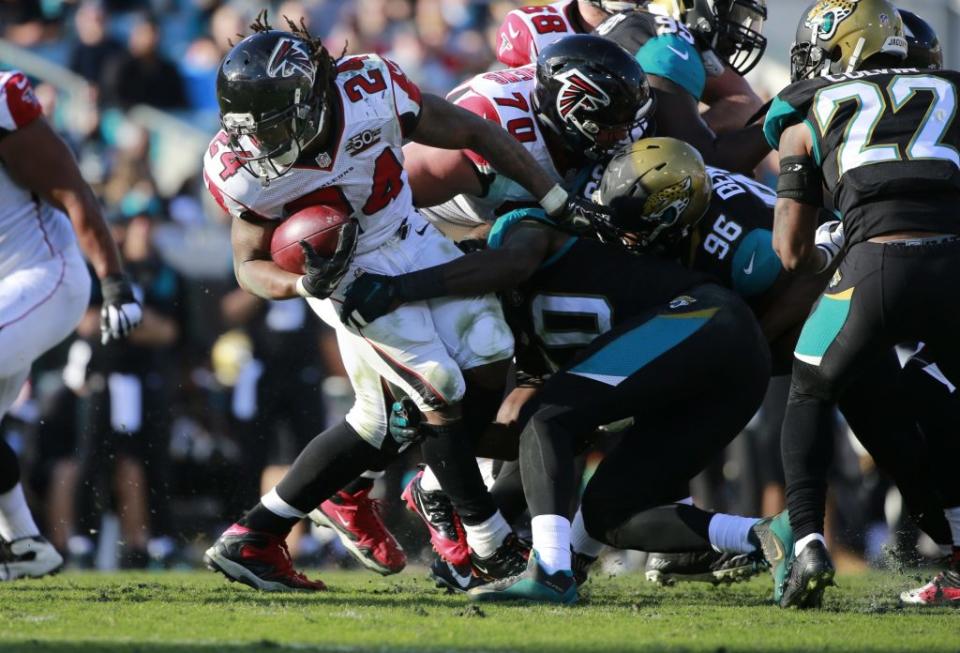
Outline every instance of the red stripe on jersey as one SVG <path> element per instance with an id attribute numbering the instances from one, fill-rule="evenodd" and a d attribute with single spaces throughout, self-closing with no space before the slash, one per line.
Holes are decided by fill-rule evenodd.
<path id="1" fill-rule="evenodd" d="M 364 64 L 362 63 L 369 57 L 365 55 L 352 57 L 338 64 L 337 69 L 338 74 L 362 69 Z"/>
<path id="2" fill-rule="evenodd" d="M 204 171 L 203 176 L 204 182 L 207 189 L 211 195 L 224 212 L 233 217 L 233 213 L 227 205 L 226 198 L 228 198 L 233 202 L 244 209 L 243 213 L 248 213 L 257 218 L 265 220 L 268 218 L 257 213 L 239 201 L 223 192 L 220 188 L 213 183 L 206 171 Z"/>
<path id="3" fill-rule="evenodd" d="M 3 90 L 8 109 L 16 129 L 22 128 L 34 121 L 42 115 L 42 109 L 26 76 L 18 72 L 10 75 L 4 84 Z"/>

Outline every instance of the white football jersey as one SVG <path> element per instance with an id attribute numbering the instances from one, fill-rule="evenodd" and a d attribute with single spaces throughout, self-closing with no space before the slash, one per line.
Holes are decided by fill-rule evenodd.
<path id="1" fill-rule="evenodd" d="M 20 186 L 12 179 L 4 166 L 0 162 L 0 278 L 27 264 L 48 259 L 64 250 L 75 241 L 75 236 L 68 218 L 65 214 L 33 196 L 30 191 Z M 20 71 L 0 72 L 0 137 L 23 128 L 42 117 L 42 110 L 26 77 Z M 23 152 L 22 156 L 30 156 L 29 152 Z"/>
<path id="2" fill-rule="evenodd" d="M 421 112 L 421 92 L 394 63 L 375 55 L 361 55 L 341 61 L 333 88 L 335 95 L 334 104 L 339 113 L 333 148 L 309 162 L 300 161 L 288 172 L 265 183 L 245 166 L 240 165 L 228 144 L 228 136 L 222 131 L 213 139 L 204 157 L 204 179 L 208 189 L 224 210 L 236 217 L 248 213 L 270 220 L 283 220 L 304 207 L 320 204 L 336 206 L 359 221 L 358 253 L 371 252 L 397 232 L 403 221 L 413 210 L 412 195 L 403 165 L 402 145 L 415 128 Z M 255 153 L 257 149 L 248 137 L 241 137 L 241 146 Z"/>
<path id="3" fill-rule="evenodd" d="M 540 52 L 549 45 L 568 35 L 579 33 L 570 17 L 570 11 L 575 8 L 578 0 L 565 0 L 541 6 L 529 6 L 510 11 L 498 31 L 497 38 L 497 59 L 509 67 L 520 67 L 535 62 Z"/>
<path id="4" fill-rule="evenodd" d="M 558 170 L 544 138 L 541 128 L 535 117 L 533 102 L 536 66 L 531 65 L 518 68 L 484 73 L 473 78 L 452 91 L 446 99 L 457 105 L 498 124 L 523 144 L 540 166 L 559 182 L 564 182 L 564 173 Z M 516 182 L 496 172 L 489 162 L 473 151 L 466 151 L 467 155 L 490 185 L 484 196 L 459 195 L 445 203 L 421 211 L 432 221 L 440 220 L 464 226 L 472 226 L 484 222 L 491 222 L 511 207 L 536 205 L 536 198 Z"/>

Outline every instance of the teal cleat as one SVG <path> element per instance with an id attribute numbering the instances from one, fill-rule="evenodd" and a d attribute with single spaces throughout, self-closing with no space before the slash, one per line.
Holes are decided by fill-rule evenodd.
<path id="1" fill-rule="evenodd" d="M 571 570 L 562 570 L 549 575 L 540 565 L 536 551 L 532 551 L 526 568 L 522 573 L 495 581 L 470 590 L 469 595 L 472 600 L 479 601 L 500 602 L 521 600 L 545 603 L 572 604 L 577 600 L 577 586 Z"/>
<path id="2" fill-rule="evenodd" d="M 779 604 L 781 600 L 785 586 L 794 557 L 794 538 L 792 529 L 790 524 L 788 511 L 785 510 L 773 517 L 760 520 L 753 527 L 753 533 L 759 541 L 762 550 L 770 569 L 774 582 L 774 601 Z"/>

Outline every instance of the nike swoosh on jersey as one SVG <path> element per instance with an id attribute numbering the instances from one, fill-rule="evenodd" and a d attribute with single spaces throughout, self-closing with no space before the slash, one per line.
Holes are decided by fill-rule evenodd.
<path id="1" fill-rule="evenodd" d="M 667 48 L 677 55 L 680 58 L 685 61 L 689 59 L 689 52 L 683 52 L 679 51 L 671 46 L 668 45 Z"/>
<path id="2" fill-rule="evenodd" d="M 743 272 L 745 275 L 749 275 L 753 272 L 756 253 L 752 253 L 749 261 L 747 265 L 743 268 Z"/>
<path id="3" fill-rule="evenodd" d="M 520 36 L 520 32 L 511 24 L 512 25 L 508 25 L 508 32 L 510 36 L 512 39 L 516 39 Z"/>
<path id="4" fill-rule="evenodd" d="M 425 224 L 422 228 L 418 229 L 415 230 L 418 236 L 422 236 L 428 228 L 429 224 Z"/>

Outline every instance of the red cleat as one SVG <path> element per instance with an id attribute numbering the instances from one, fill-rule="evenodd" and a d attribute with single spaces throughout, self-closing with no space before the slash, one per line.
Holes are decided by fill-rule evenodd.
<path id="1" fill-rule="evenodd" d="M 406 503 L 409 510 L 417 514 L 428 527 L 431 543 L 437 554 L 445 561 L 459 568 L 471 568 L 470 552 L 462 524 L 447 495 L 441 491 L 426 492 L 419 483 L 424 471 L 420 471 L 411 481 L 403 491 L 402 498 Z"/>
<path id="2" fill-rule="evenodd" d="M 204 553 L 204 562 L 208 568 L 221 573 L 229 579 L 263 591 L 321 591 L 327 589 L 323 582 L 310 580 L 303 574 L 295 570 L 284 538 L 274 534 L 255 531 L 235 523 Z"/>
<path id="3" fill-rule="evenodd" d="M 365 567 L 383 575 L 389 575 L 397 573 L 404 569 L 407 561 L 406 556 L 401 546 L 383 522 L 380 513 L 379 502 L 369 497 L 369 489 L 359 491 L 352 495 L 342 491 L 336 494 L 338 502 L 327 500 L 309 514 L 310 519 L 319 526 L 326 526 L 335 530 L 346 549 Z"/>
<path id="4" fill-rule="evenodd" d="M 945 571 L 934 577 L 930 582 L 919 588 L 901 593 L 900 597 L 901 603 L 908 605 L 931 606 L 951 606 L 960 607 L 960 572 L 954 571 Z"/>

